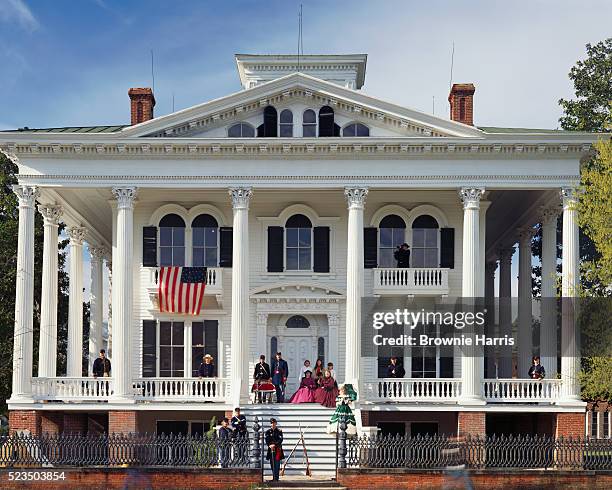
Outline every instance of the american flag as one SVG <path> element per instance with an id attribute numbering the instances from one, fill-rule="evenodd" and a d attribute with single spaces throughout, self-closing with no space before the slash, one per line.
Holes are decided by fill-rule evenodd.
<path id="1" fill-rule="evenodd" d="M 172 266 L 170 267 L 161 267 L 160 271 L 158 291 L 159 305 L 160 312 L 179 313 L 198 315 L 201 310 L 205 287 L 207 269 L 204 267 L 182 267 Z"/>

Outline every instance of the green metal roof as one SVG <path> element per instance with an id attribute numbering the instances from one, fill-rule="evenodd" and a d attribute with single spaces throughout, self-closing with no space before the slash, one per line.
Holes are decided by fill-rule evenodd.
<path id="1" fill-rule="evenodd" d="M 68 127 L 44 128 L 29 128 L 27 127 L 5 131 L 8 132 L 42 133 L 115 133 L 130 125 L 114 125 L 108 126 L 90 126 Z"/>
<path id="2" fill-rule="evenodd" d="M 554 129 L 546 129 L 524 128 L 515 128 L 493 127 L 479 127 L 477 128 L 487 133 L 497 133 L 510 134 L 514 133 L 519 134 L 529 133 L 540 134 L 591 134 L 591 133 L 579 131 L 570 131 Z"/>

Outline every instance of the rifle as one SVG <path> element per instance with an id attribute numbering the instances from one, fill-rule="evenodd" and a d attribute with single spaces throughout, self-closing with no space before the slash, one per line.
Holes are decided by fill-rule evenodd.
<path id="1" fill-rule="evenodd" d="M 297 442 L 287 458 L 284 463 L 280 473 L 281 476 L 284 476 L 286 467 L 291 457 L 295 452 L 299 444 L 301 443 L 303 448 L 304 457 L 306 461 L 306 476 L 312 477 L 312 474 L 306 448 L 304 438 L 304 434 L 300 424 L 299 426 L 300 436 L 299 440 Z M 305 428 L 308 429 L 308 427 Z"/>

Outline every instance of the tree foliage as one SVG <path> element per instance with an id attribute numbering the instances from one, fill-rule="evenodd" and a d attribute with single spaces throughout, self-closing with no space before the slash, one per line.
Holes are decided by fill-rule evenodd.
<path id="1" fill-rule="evenodd" d="M 560 119 L 561 127 L 566 130 L 597 132 L 612 131 L 612 37 L 593 45 L 587 43 L 586 48 L 587 55 L 586 59 L 577 61 L 568 74 L 574 85 L 576 100 L 559 99 L 559 104 L 563 107 L 564 114 Z"/>

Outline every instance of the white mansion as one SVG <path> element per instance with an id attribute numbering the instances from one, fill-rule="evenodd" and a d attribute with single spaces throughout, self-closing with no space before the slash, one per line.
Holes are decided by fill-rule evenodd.
<path id="1" fill-rule="evenodd" d="M 308 55 L 298 60 L 292 55 L 236 55 L 242 91 L 163 116 L 153 117 L 154 97 L 150 88 L 130 89 L 132 125 L 11 130 L 0 132 L 0 149 L 19 165 L 19 237 L 12 397 L 8 402 L 13 430 L 137 430 L 153 432 L 168 423 L 200 430 L 202 422 L 248 402 L 253 367 L 260 355 L 281 351 L 289 364 L 289 394 L 296 388 L 303 360 L 333 361 L 339 382 L 352 382 L 360 395 L 357 406 L 363 428 L 399 424 L 411 431 L 477 433 L 494 426 L 518 431 L 526 419 L 535 432 L 558 433 L 571 420 L 585 419 L 576 376 L 579 364 L 570 322 L 564 322 L 558 336 L 543 328 L 538 347 L 532 338 L 531 241 L 534 224 L 543 225 L 542 296 L 555 296 L 557 217 L 563 216 L 563 295 L 571 296 L 577 280 L 578 234 L 574 187 L 579 180 L 579 160 L 589 152 L 597 134 L 473 126 L 474 85 L 454 84 L 449 96 L 450 120 L 389 103 L 363 94 L 367 55 Z M 406 377 L 401 380 L 386 380 L 386 361 L 361 356 L 362 297 L 487 297 L 511 295 L 511 257 L 516 252 L 519 258 L 519 298 L 517 368 L 509 361 L 470 356 L 443 363 L 435 348 L 405 356 Z M 159 268 L 166 266 L 204 266 L 207 278 L 201 309 L 197 315 L 160 308 Z M 57 374 L 57 223 L 65 222 L 70 240 L 70 297 L 67 377 Z M 83 267 L 85 242 L 91 257 L 89 369 L 100 348 L 108 349 L 112 363 L 111 377 L 97 378 L 83 372 Z M 33 371 L 34 218 L 39 211 L 44 218 L 44 246 L 38 372 Z M 549 375 L 542 381 L 525 379 L 533 354 L 541 355 Z M 392 251 L 405 241 L 412 247 L 410 268 L 397 268 Z M 204 354 L 213 355 L 217 377 L 199 379 L 197 371 Z M 104 296 L 111 295 L 108 334 L 103 336 Z M 110 291 L 103 286 L 106 265 L 112 278 Z M 511 331 L 510 310 L 499 321 Z"/>

